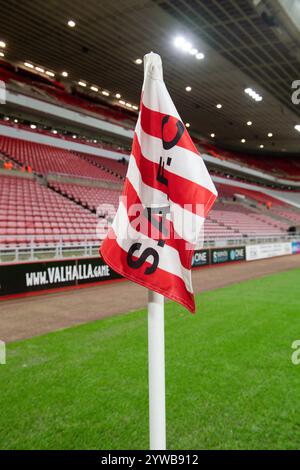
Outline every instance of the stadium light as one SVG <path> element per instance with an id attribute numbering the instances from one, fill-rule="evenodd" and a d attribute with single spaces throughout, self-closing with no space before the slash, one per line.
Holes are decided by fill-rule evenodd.
<path id="1" fill-rule="evenodd" d="M 247 125 L 250 126 L 252 125 L 252 121 L 247 121 Z"/>
<path id="2" fill-rule="evenodd" d="M 215 137 L 215 133 L 211 133 L 210 135 L 213 139 Z"/>
<path id="3" fill-rule="evenodd" d="M 138 110 L 138 106 L 134 105 L 131 107 L 135 110 Z"/>
<path id="4" fill-rule="evenodd" d="M 177 36 L 179 37 L 176 37 L 174 41 L 174 45 L 179 48 L 181 48 L 185 42 L 185 39 L 181 36 Z"/>
<path id="5" fill-rule="evenodd" d="M 264 145 L 262 144 L 258 147 L 263 148 L 264 148 Z"/>
<path id="6" fill-rule="evenodd" d="M 129 108 L 133 107 L 132 106 L 129 102 L 126 102 L 126 106 Z"/>
<path id="7" fill-rule="evenodd" d="M 57 134 L 59 132 L 57 130 L 53 129 L 52 132 L 53 134 Z"/>
<path id="8" fill-rule="evenodd" d="M 215 106 L 219 109 L 223 108 L 222 107 L 222 104 L 218 104 Z"/>
<path id="9" fill-rule="evenodd" d="M 198 50 L 188 41 L 183 37 L 181 36 L 177 36 L 174 40 L 174 44 L 176 48 L 180 49 L 183 53 L 184 52 L 188 53 L 193 56 L 197 59 L 200 60 L 204 58 L 204 54 L 202 52 L 198 52 Z"/>
<path id="10" fill-rule="evenodd" d="M 73 20 L 69 20 L 67 24 L 68 24 L 69 27 L 74 28 L 76 26 L 76 22 Z"/>
<path id="11" fill-rule="evenodd" d="M 138 58 L 135 60 L 135 63 L 139 65 L 142 64 L 143 60 L 142 62 L 142 59 Z"/>
<path id="12" fill-rule="evenodd" d="M 188 122 L 185 124 L 186 128 L 189 128 L 190 127 L 190 123 Z"/>
<path id="13" fill-rule="evenodd" d="M 82 81 L 79 81 L 78 84 L 79 85 L 83 87 L 86 87 L 86 83 Z"/>
<path id="14" fill-rule="evenodd" d="M 98 92 L 99 91 L 98 87 L 94 86 L 91 86 L 90 89 L 95 92 Z"/>
<path id="15" fill-rule="evenodd" d="M 188 92 L 190 92 L 192 90 L 191 86 L 186 86 L 185 90 Z"/>
<path id="16" fill-rule="evenodd" d="M 5 42 L 1 40 L 0 43 L 0 48 L 6 48 L 6 43 Z"/>
<path id="17" fill-rule="evenodd" d="M 269 131 L 268 136 L 270 139 L 273 135 L 273 133 L 271 132 L 270 133 Z"/>
<path id="18" fill-rule="evenodd" d="M 126 104 L 124 100 L 119 100 L 119 102 L 121 105 L 125 105 Z"/>
<path id="19" fill-rule="evenodd" d="M 0 57 L 4 57 L 5 55 L 1 50 L 0 53 Z"/>
<path id="20" fill-rule="evenodd" d="M 108 92 L 104 90 L 103 89 L 102 94 L 105 96 L 109 96 L 109 92 Z"/>
<path id="21" fill-rule="evenodd" d="M 251 88 L 249 87 L 245 89 L 244 88 L 244 92 L 247 94 L 253 99 L 258 102 L 261 101 L 262 101 L 263 98 L 254 90 Z"/>
<path id="22" fill-rule="evenodd" d="M 295 130 L 298 130 L 296 131 L 300 132 L 300 125 L 299 124 L 294 126 Z"/>
<path id="23" fill-rule="evenodd" d="M 31 129 L 35 129 L 38 127 L 34 124 L 31 124 L 30 127 Z"/>
<path id="24" fill-rule="evenodd" d="M 246 141 L 246 139 L 242 138 L 241 141 L 241 143 L 245 143 Z"/>
<path id="25" fill-rule="evenodd" d="M 68 72 L 64 71 L 62 73 L 63 78 L 64 77 L 68 77 Z"/>
<path id="26" fill-rule="evenodd" d="M 119 93 L 118 93 L 115 95 L 117 99 L 120 99 L 121 98 L 121 94 Z"/>
<path id="27" fill-rule="evenodd" d="M 33 64 L 32 64 L 28 62 L 24 62 L 24 65 L 28 68 L 34 69 L 32 68 L 34 68 Z"/>
<path id="28" fill-rule="evenodd" d="M 35 70 L 41 73 L 44 73 L 46 71 L 44 69 L 38 66 L 37 67 L 36 65 Z"/>
<path id="29" fill-rule="evenodd" d="M 46 74 L 51 77 L 54 77 L 56 75 L 54 73 L 50 71 L 46 71 Z"/>
<path id="30" fill-rule="evenodd" d="M 182 46 L 183 47 L 181 47 L 183 51 L 188 52 L 192 49 L 192 46 L 190 42 L 186 41 L 185 41 Z"/>

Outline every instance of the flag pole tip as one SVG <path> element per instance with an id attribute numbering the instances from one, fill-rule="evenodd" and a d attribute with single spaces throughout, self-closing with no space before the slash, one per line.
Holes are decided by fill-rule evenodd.
<path id="1" fill-rule="evenodd" d="M 148 74 L 152 79 L 160 80 L 163 80 L 162 61 L 160 55 L 151 51 L 151 52 L 144 55 L 144 74 L 145 78 Z"/>

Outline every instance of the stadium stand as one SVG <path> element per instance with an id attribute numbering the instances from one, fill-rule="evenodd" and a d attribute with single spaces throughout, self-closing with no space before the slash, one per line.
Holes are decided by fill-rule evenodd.
<path id="1" fill-rule="evenodd" d="M 37 243 L 50 244 L 56 243 L 63 237 L 66 242 L 75 243 L 88 241 L 97 241 L 95 230 L 97 221 L 97 217 L 89 211 L 63 197 L 32 179 L 13 176 L 6 176 L 0 175 L 0 216 L 1 240 L 4 245 L 16 244 L 23 245 L 29 244 L 33 241 Z"/>
<path id="2" fill-rule="evenodd" d="M 87 207 L 92 211 L 96 211 L 100 204 L 111 204 L 116 209 L 118 205 L 119 201 L 120 191 L 116 190 L 96 187 L 79 185 L 70 183 L 60 183 L 52 182 L 51 187 L 63 195 Z"/>
<path id="3" fill-rule="evenodd" d="M 273 207 L 271 212 L 285 219 L 291 223 L 300 225 L 300 212 L 294 209 L 295 210 L 290 209 L 287 207 L 283 208 L 279 207 Z"/>
<path id="4" fill-rule="evenodd" d="M 112 218 L 118 205 L 121 188 L 127 169 L 127 162 L 121 152 L 119 160 L 77 151 L 72 151 L 48 145 L 1 135 L 0 140 L 0 167 L 10 166 L 11 176 L 0 174 L 1 217 L 0 221 L 1 231 L 0 246 L 29 246 L 33 243 L 37 245 L 54 246 L 58 243 L 70 245 L 93 243 L 96 247 L 107 232 L 109 222 Z M 226 183 L 216 183 L 219 194 L 219 202 L 215 204 L 206 221 L 204 235 L 206 244 L 213 244 L 217 241 L 229 242 L 233 240 L 247 239 L 251 240 L 268 237 L 281 237 L 286 235 L 291 225 L 300 224 L 300 211 L 292 207 L 287 203 L 265 193 L 262 186 L 253 185 L 253 189 L 232 185 L 230 177 Z M 89 104 L 85 105 L 84 97 L 74 98 L 62 87 L 47 83 L 31 83 L 28 77 L 23 77 L 23 83 L 51 96 L 53 100 L 58 100 L 73 106 L 91 109 Z M 257 157 L 252 160 L 228 152 L 224 152 L 210 146 L 209 152 L 219 158 L 235 160 L 273 174 L 273 164 L 255 165 Z M 288 172 L 288 168 L 283 164 L 278 166 L 280 175 L 291 176 Z M 28 166 L 34 173 L 31 178 L 21 177 L 21 170 L 26 173 Z M 15 78 L 14 71 L 8 70 L 5 79 L 12 82 Z M 28 130 L 28 125 L 7 123 L 6 125 Z M 52 136 L 51 131 L 36 128 L 36 133 Z M 100 217 L 102 221 L 96 234 L 96 227 Z M 111 146 L 117 152 L 123 149 Z M 61 135 L 57 138 L 68 138 Z M 295 161 L 295 167 L 300 168 Z M 239 177 L 235 177 L 236 184 Z M 293 176 L 297 176 L 296 170 Z"/>
<path id="5" fill-rule="evenodd" d="M 0 60 L 0 79 L 13 89 L 17 88 L 20 93 L 44 100 L 72 109 L 89 114 L 98 115 L 99 118 L 132 129 L 135 123 L 136 115 L 134 111 L 115 106 L 110 106 L 107 102 L 103 102 L 95 96 L 92 97 L 76 89 L 69 90 L 61 83 L 46 77 L 42 77 L 30 71 L 21 68 L 17 69 L 4 60 Z M 285 156 L 268 156 L 264 155 L 264 158 L 254 155 L 243 154 L 221 149 L 212 144 L 198 138 L 194 138 L 196 144 L 202 153 L 207 153 L 221 160 L 228 160 L 279 177 L 289 179 L 296 181 L 300 181 L 300 164 L 297 157 L 289 157 L 288 162 Z"/>
<path id="6" fill-rule="evenodd" d="M 17 163 L 22 165 L 26 165 L 30 164 L 35 172 L 44 175 L 51 172 L 91 178 L 119 182 L 120 178 L 112 173 L 95 166 L 79 156 L 67 150 L 61 149 L 47 145 L 34 143 L 20 139 L 16 139 L 4 136 L 0 136 L 0 150 L 3 154 L 12 159 Z"/>
<path id="7" fill-rule="evenodd" d="M 265 154 L 263 158 L 259 157 L 261 156 L 236 153 L 227 151 L 223 149 L 222 150 L 213 145 L 198 140 L 198 145 L 203 149 L 202 151 L 222 160 L 227 160 L 239 163 L 250 168 L 256 169 L 278 177 L 291 179 L 296 181 L 300 181 L 300 164 L 297 157 L 289 157 L 288 160 L 283 156 L 266 156 Z"/>
<path id="8" fill-rule="evenodd" d="M 241 195 L 260 204 L 264 204 L 268 207 L 271 207 L 273 205 L 277 205 L 284 206 L 285 203 L 278 199 L 257 190 L 252 190 L 245 188 L 237 186 L 231 186 L 230 184 L 226 184 L 218 183 L 217 185 L 219 197 L 233 199 L 237 195 Z"/>
<path id="9" fill-rule="evenodd" d="M 78 152 L 75 153 L 90 163 L 120 178 L 120 179 L 124 179 L 127 171 L 127 164 L 125 160 L 121 161 L 114 160 L 112 159 L 85 154 Z"/>
<path id="10" fill-rule="evenodd" d="M 70 151 L 49 145 L 41 144 L 5 136 L 0 136 L 0 163 L 11 162 L 10 175 L 0 174 L 1 220 L 1 246 L 28 246 L 34 242 L 37 246 L 42 245 L 49 246 L 61 243 L 74 245 L 88 241 L 97 245 L 107 232 L 109 222 L 112 218 L 118 205 L 121 188 L 127 169 L 127 163 L 125 159 L 116 160 L 92 155 L 88 153 Z M 261 237 L 277 237 L 284 236 L 291 225 L 300 224 L 300 212 L 275 197 L 270 196 L 257 186 L 253 186 L 253 190 L 238 186 L 230 185 L 230 178 L 227 184 L 217 183 L 219 198 L 205 223 L 205 243 L 213 243 L 218 240 L 254 239 Z M 35 173 L 25 179 L 21 173 L 29 165 Z M 100 231 L 96 232 L 96 227 L 100 216 L 102 220 Z M 52 178 L 56 176 L 66 178 L 67 181 Z"/>
<path id="11" fill-rule="evenodd" d="M 236 204 L 232 204 L 216 203 L 209 216 L 210 219 L 232 230 L 237 234 L 247 237 L 247 236 L 252 237 L 282 235 L 288 228 L 288 224 L 274 220 L 272 217 L 262 214 L 257 214 L 242 205 Z"/>
<path id="12" fill-rule="evenodd" d="M 38 181 L 18 176 L 10 176 L 0 175 L 1 188 L 0 192 L 1 210 L 0 216 L 1 236 L 1 242 L 5 245 L 30 245 L 33 241 L 37 244 L 51 245 L 62 241 L 69 244 L 76 244 L 87 241 L 99 243 L 99 233 L 95 234 L 98 218 L 94 213 L 100 204 L 111 204 L 116 210 L 120 191 L 109 189 L 65 183 L 52 183 L 50 188 L 45 186 Z M 207 242 L 220 239 L 236 239 L 242 237 L 279 236 L 284 234 L 288 228 L 288 223 L 276 220 L 268 215 L 253 212 L 239 203 L 232 204 L 220 201 L 211 212 L 205 224 L 205 238 Z M 110 219 L 114 214 L 114 210 L 108 208 L 102 213 L 97 213 L 106 220 Z M 289 212 L 288 216 L 294 215 L 300 219 L 300 213 Z M 102 225 L 102 236 L 106 234 L 107 226 Z M 287 211 L 283 212 L 287 219 Z"/>
<path id="13" fill-rule="evenodd" d="M 17 69 L 10 64 L 3 60 L 0 60 L 0 80 L 4 81 L 7 85 L 17 89 L 24 94 L 28 95 L 67 107 L 95 114 L 105 120 L 115 123 L 121 124 L 125 127 L 134 128 L 136 113 L 129 110 L 118 109 L 107 104 L 94 96 L 92 101 L 87 95 L 83 95 L 75 89 L 70 92 L 66 89 L 64 85 L 59 82 L 37 75 L 29 70 L 25 70 L 21 68 Z"/>
<path id="14" fill-rule="evenodd" d="M 2 168 L 7 170 L 12 169 L 16 169 L 20 167 L 20 165 L 19 165 L 11 160 L 11 159 L 4 155 L 5 154 L 0 153 L 0 168 Z"/>

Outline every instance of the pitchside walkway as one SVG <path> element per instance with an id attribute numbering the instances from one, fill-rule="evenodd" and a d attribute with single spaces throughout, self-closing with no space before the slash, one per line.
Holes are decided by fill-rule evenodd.
<path id="1" fill-rule="evenodd" d="M 125 281 L 80 289 L 11 300 L 0 301 L 0 339 L 9 342 L 23 339 L 79 324 L 145 307 L 147 298 L 146 289 L 130 282 Z M 288 256 L 250 262 L 244 262 L 215 267 L 201 268 L 193 271 L 193 284 L 195 292 L 210 290 L 245 280 L 295 268 L 300 268 L 300 254 L 298 255 Z M 183 311 L 190 315 L 183 307 Z"/>

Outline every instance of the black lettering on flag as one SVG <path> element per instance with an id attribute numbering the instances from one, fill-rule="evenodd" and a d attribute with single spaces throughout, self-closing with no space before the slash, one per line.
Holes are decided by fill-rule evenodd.
<path id="1" fill-rule="evenodd" d="M 165 176 L 164 174 L 165 166 L 165 162 L 164 162 L 162 157 L 160 157 L 159 165 L 157 175 L 157 180 L 166 186 L 168 186 L 168 180 Z M 169 157 L 167 159 L 167 166 L 170 166 L 173 158 Z"/>
<path id="2" fill-rule="evenodd" d="M 159 256 L 158 252 L 154 249 L 149 247 L 145 249 L 137 260 L 133 259 L 134 252 L 140 250 L 142 243 L 134 243 L 128 251 L 127 256 L 127 260 L 128 266 L 134 269 L 140 268 L 147 260 L 151 255 L 153 258 L 153 264 L 145 269 L 144 274 L 151 274 L 155 272 L 158 266 L 159 260 Z"/>
<path id="3" fill-rule="evenodd" d="M 175 146 L 176 146 L 182 136 L 184 132 L 184 127 L 183 123 L 179 120 L 176 122 L 177 132 L 175 137 L 170 141 L 168 141 L 164 140 L 164 128 L 167 123 L 168 123 L 170 117 L 171 116 L 167 115 L 162 119 L 162 139 L 163 147 L 165 150 L 169 150 Z"/>
<path id="4" fill-rule="evenodd" d="M 160 233 L 166 237 L 170 236 L 169 235 L 169 231 L 165 224 L 166 220 L 166 216 L 170 211 L 170 206 L 165 206 L 163 207 L 159 207 L 155 208 L 151 207 L 146 207 L 144 211 L 144 215 L 148 218 L 148 220 L 155 228 L 159 230 Z M 158 245 L 162 247 L 165 245 L 165 240 L 161 237 L 158 242 Z M 157 214 L 160 216 L 159 218 L 153 217 L 153 214 Z"/>
<path id="5" fill-rule="evenodd" d="M 165 164 L 163 161 L 162 157 L 160 157 L 159 165 L 157 175 L 157 179 L 158 181 L 166 186 L 168 186 L 168 179 L 164 176 L 164 172 Z"/>

